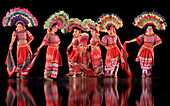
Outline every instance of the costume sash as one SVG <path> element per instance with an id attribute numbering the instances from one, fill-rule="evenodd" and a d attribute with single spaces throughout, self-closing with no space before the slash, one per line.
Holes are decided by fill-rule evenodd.
<path id="1" fill-rule="evenodd" d="M 12 48 L 9 48 L 6 60 L 5 65 L 7 65 L 7 70 L 9 77 L 11 77 L 13 73 L 14 73 L 16 68 L 14 60 L 12 54 Z"/>
<path id="2" fill-rule="evenodd" d="M 127 59 L 129 56 L 129 55 L 126 50 L 127 43 L 125 43 L 123 44 L 124 48 L 124 51 L 122 48 L 121 52 L 123 57 L 125 61 L 126 62 L 122 63 L 122 64 L 121 67 L 122 65 L 122 70 L 125 68 L 126 73 L 131 77 L 132 77 L 132 74 L 128 63 Z"/>

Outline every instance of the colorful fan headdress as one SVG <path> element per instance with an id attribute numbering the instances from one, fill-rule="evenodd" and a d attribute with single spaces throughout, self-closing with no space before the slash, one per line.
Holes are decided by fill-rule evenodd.
<path id="1" fill-rule="evenodd" d="M 64 31 L 67 26 L 69 22 L 69 15 L 63 11 L 59 11 L 59 12 L 52 14 L 47 20 L 46 22 L 45 20 L 44 29 L 48 29 L 49 28 L 55 23 L 57 23 L 59 29 L 61 29 L 61 32 L 64 33 L 66 32 Z"/>
<path id="2" fill-rule="evenodd" d="M 96 29 L 97 23 L 90 19 L 84 19 L 82 23 L 88 27 L 88 30 L 92 29 Z"/>
<path id="3" fill-rule="evenodd" d="M 142 29 L 148 26 L 149 25 L 154 26 L 154 29 L 161 30 L 165 30 L 167 25 L 166 21 L 165 23 L 164 21 L 165 21 L 164 17 L 159 14 L 155 12 L 143 12 L 143 13 L 137 16 L 134 20 L 133 25 L 138 27 Z"/>
<path id="4" fill-rule="evenodd" d="M 97 21 L 101 26 L 102 30 L 100 31 L 106 32 L 108 27 L 108 26 L 112 26 L 117 29 L 121 28 L 123 26 L 123 22 L 117 15 L 112 13 L 110 14 L 106 13 L 108 14 L 104 14 L 100 16 L 97 20 Z"/>
<path id="5" fill-rule="evenodd" d="M 87 33 L 82 33 L 80 36 L 80 41 L 83 45 L 87 45 L 88 40 L 89 38 L 89 34 Z"/>
<path id="6" fill-rule="evenodd" d="M 82 23 L 80 19 L 76 18 L 70 18 L 69 24 L 68 25 L 66 29 L 66 32 L 71 32 L 74 28 L 78 28 L 84 31 L 88 31 L 88 28 Z"/>
<path id="7" fill-rule="evenodd" d="M 38 22 L 36 18 L 32 15 L 30 11 L 27 11 L 29 10 L 24 8 L 22 9 L 21 10 L 19 6 L 18 8 L 10 9 L 9 12 L 7 12 L 5 17 L 3 17 L 2 23 L 4 27 L 9 26 L 16 25 L 20 22 L 23 23 L 24 27 L 26 25 L 29 27 L 38 26 Z"/>
<path id="8" fill-rule="evenodd" d="M 95 29 L 98 34 L 100 35 L 99 31 L 101 31 L 101 27 L 99 23 L 98 25 L 98 23 L 93 21 L 94 20 L 88 19 L 84 19 L 82 23 L 88 27 L 88 31 L 90 31 L 90 29 Z"/>

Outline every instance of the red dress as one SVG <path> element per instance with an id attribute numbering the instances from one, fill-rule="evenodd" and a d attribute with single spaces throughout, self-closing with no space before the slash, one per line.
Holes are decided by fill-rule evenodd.
<path id="1" fill-rule="evenodd" d="M 58 36 L 59 35 L 53 34 L 47 33 L 49 34 L 46 34 L 43 40 L 43 43 L 44 41 L 46 46 L 48 45 L 47 51 L 46 54 L 46 61 L 44 73 L 44 76 L 51 76 L 53 78 L 57 78 L 58 72 L 58 67 L 61 66 L 62 66 L 62 61 L 61 56 L 59 50 L 59 46 L 50 46 L 50 44 L 59 44 L 57 43 L 61 42 Z"/>
<path id="2" fill-rule="evenodd" d="M 16 72 L 20 72 L 21 75 L 28 75 L 28 72 L 23 72 L 21 69 L 25 61 L 31 57 L 32 53 L 30 46 L 27 42 L 26 44 L 21 44 L 17 45 L 17 65 Z M 13 32 L 12 36 L 15 36 L 17 40 L 17 42 L 20 40 L 25 40 L 30 41 L 33 37 L 31 33 L 27 30 L 23 30 L 25 31 L 19 31 L 21 32 L 15 31 Z"/>
<path id="3" fill-rule="evenodd" d="M 78 45 L 79 45 L 80 41 L 80 37 L 73 37 L 72 40 L 71 44 L 73 45 L 73 48 L 70 54 L 68 54 L 68 59 L 69 71 L 70 75 L 72 72 L 71 61 L 75 54 L 76 54 Z"/>
<path id="4" fill-rule="evenodd" d="M 154 64 L 154 54 L 153 47 L 155 44 L 159 44 L 162 43 L 162 42 L 158 35 L 155 34 L 151 35 L 141 34 L 143 35 L 141 35 L 135 39 L 138 41 L 136 42 L 140 45 L 143 41 L 144 43 L 140 49 L 137 56 L 136 61 L 138 62 L 140 59 L 141 71 L 142 69 L 142 74 L 146 75 L 150 74 L 148 75 L 152 74 L 152 67 Z"/>
<path id="5" fill-rule="evenodd" d="M 120 51 L 117 45 L 120 45 L 121 43 L 121 42 L 118 36 L 115 36 L 105 35 L 102 39 L 100 43 L 103 45 L 108 47 L 106 54 L 105 65 L 105 76 L 109 76 L 114 75 L 114 72 L 118 71 L 120 60 L 120 58 L 123 62 L 123 59 L 121 55 Z"/>
<path id="6" fill-rule="evenodd" d="M 99 46 L 98 45 L 95 49 L 94 47 L 96 44 L 100 42 L 100 38 L 97 36 L 93 36 L 90 41 L 91 46 L 91 50 L 90 54 L 92 62 L 93 69 L 96 70 L 98 71 L 96 72 L 100 72 L 103 71 L 103 63 L 101 50 Z"/>
<path id="7" fill-rule="evenodd" d="M 75 56 L 72 58 L 71 63 L 71 64 L 73 68 L 71 69 L 75 72 L 72 73 L 76 73 L 80 74 L 82 72 L 86 73 L 85 74 L 85 76 L 96 76 L 96 74 L 92 71 L 88 65 L 89 64 L 90 56 L 89 52 L 87 50 L 85 53 L 81 51 L 77 52 Z"/>

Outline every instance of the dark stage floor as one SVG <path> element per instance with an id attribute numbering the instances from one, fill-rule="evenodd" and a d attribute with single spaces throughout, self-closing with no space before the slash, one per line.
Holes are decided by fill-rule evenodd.
<path id="1" fill-rule="evenodd" d="M 169 101 L 170 91 L 169 83 L 170 79 L 168 78 L 150 77 L 152 78 L 132 78 L 134 79 L 126 78 L 120 78 L 116 79 L 112 78 L 84 78 L 78 77 L 74 79 L 65 77 L 63 78 L 59 77 L 56 81 L 50 82 L 52 81 L 44 81 L 43 78 L 35 78 L 37 79 L 30 78 L 22 80 L 18 79 L 0 80 L 0 102 L 1 106 L 10 105 L 10 106 L 14 105 L 14 106 L 18 105 L 25 106 L 27 105 L 32 106 L 36 105 L 39 106 L 46 106 L 44 105 L 52 106 L 56 106 L 60 105 L 65 106 L 69 105 L 70 106 L 97 106 L 104 105 L 102 106 L 108 105 L 120 106 L 118 105 L 127 106 L 154 106 L 152 105 L 161 106 L 165 106 L 169 105 Z"/>

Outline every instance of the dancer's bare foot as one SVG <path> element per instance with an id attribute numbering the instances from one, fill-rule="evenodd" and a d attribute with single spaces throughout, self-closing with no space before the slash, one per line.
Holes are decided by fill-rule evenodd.
<path id="1" fill-rule="evenodd" d="M 145 78 L 143 77 L 145 77 L 144 73 L 141 77 Z"/>
<path id="2" fill-rule="evenodd" d="M 103 76 L 104 74 L 104 72 L 102 71 L 97 75 L 99 76 Z"/>
<path id="3" fill-rule="evenodd" d="M 72 77 L 72 78 L 76 78 L 76 74 L 75 73 Z"/>
<path id="4" fill-rule="evenodd" d="M 114 78 L 119 78 L 117 76 L 117 72 L 115 72 Z"/>
<path id="5" fill-rule="evenodd" d="M 20 76 L 19 72 L 18 74 L 17 72 L 16 77 L 19 78 Z"/>
<path id="6" fill-rule="evenodd" d="M 24 76 L 20 76 L 21 79 L 24 79 L 26 77 Z"/>
<path id="7" fill-rule="evenodd" d="M 93 73 L 97 73 L 97 69 L 93 71 L 95 72 Z"/>
<path id="8" fill-rule="evenodd" d="M 114 78 L 118 78 L 117 75 L 114 75 Z"/>
<path id="9" fill-rule="evenodd" d="M 150 75 L 151 74 L 147 74 L 146 77 L 149 77 Z"/>

